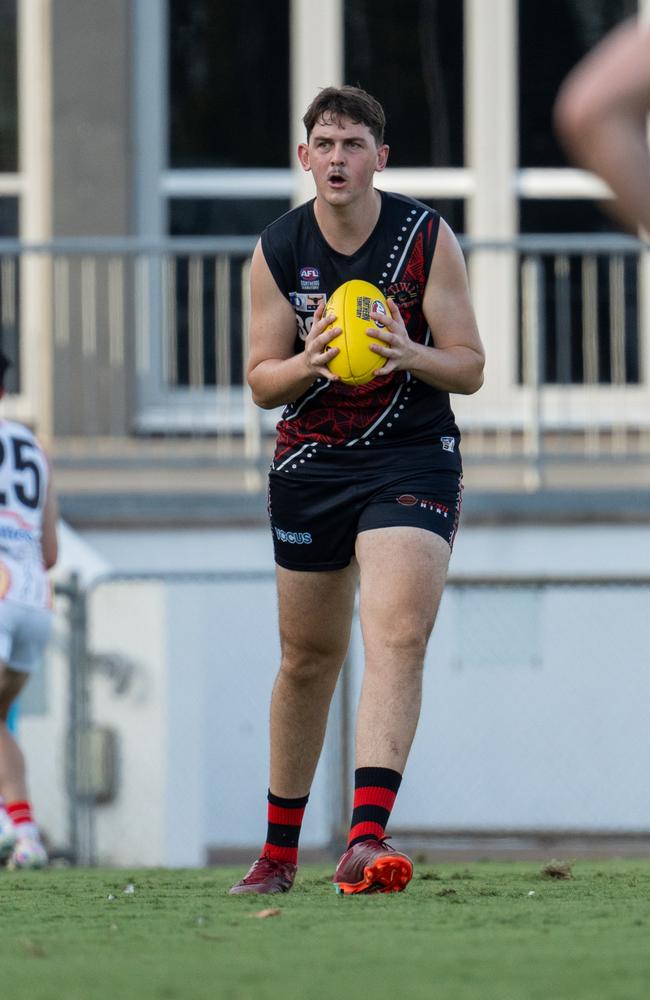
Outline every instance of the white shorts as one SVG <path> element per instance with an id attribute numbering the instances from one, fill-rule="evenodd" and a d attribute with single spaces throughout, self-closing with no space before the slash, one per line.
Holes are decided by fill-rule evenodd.
<path id="1" fill-rule="evenodd" d="M 43 652 L 51 633 L 54 612 L 49 610 L 0 599 L 0 663 L 5 665 L 16 671 L 28 673 L 34 672 L 40 664 Z"/>

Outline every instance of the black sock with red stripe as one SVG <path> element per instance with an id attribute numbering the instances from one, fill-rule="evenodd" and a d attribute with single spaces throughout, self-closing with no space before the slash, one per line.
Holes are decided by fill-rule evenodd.
<path id="1" fill-rule="evenodd" d="M 299 837 L 304 813 L 309 796 L 293 799 L 282 798 L 274 795 L 268 790 L 268 824 L 266 841 L 262 851 L 262 856 L 267 856 L 275 860 L 297 864 Z"/>
<path id="2" fill-rule="evenodd" d="M 391 769 L 376 767 L 366 767 L 355 770 L 355 788 L 352 819 L 348 843 L 348 848 L 359 842 L 374 838 L 382 840 L 402 778 L 401 774 Z"/>

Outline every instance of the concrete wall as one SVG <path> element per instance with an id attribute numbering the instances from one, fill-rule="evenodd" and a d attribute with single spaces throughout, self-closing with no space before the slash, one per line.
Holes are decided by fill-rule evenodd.
<path id="1" fill-rule="evenodd" d="M 131 4 L 126 0 L 52 0 L 53 119 L 56 124 L 53 135 L 53 236 L 125 235 L 130 232 L 131 192 L 130 31 Z"/>
<path id="2" fill-rule="evenodd" d="M 131 3 L 127 0 L 52 0 L 52 77 L 53 153 L 52 230 L 53 237 L 122 236 L 133 232 L 131 74 Z M 54 430 L 57 435 L 123 434 L 129 432 L 130 402 L 131 313 L 129 307 L 133 290 L 127 269 L 117 302 L 112 291 L 113 317 L 109 318 L 109 276 L 105 261 L 82 272 L 80 260 L 72 258 L 54 283 L 54 314 L 59 318 L 54 347 Z M 116 352 L 115 337 L 124 338 L 124 346 Z"/>
<path id="3" fill-rule="evenodd" d="M 90 601 L 93 650 L 126 657 L 134 669 L 128 689 L 118 694 L 109 678 L 96 681 L 93 711 L 95 723 L 112 727 L 118 736 L 120 787 L 115 801 L 97 809 L 99 859 L 113 864 L 198 865 L 205 863 L 207 848 L 225 849 L 249 844 L 254 852 L 263 842 L 266 819 L 268 705 L 278 657 L 273 586 L 269 581 L 238 586 L 119 581 L 100 586 Z M 322 847 L 330 838 L 328 765 L 332 754 L 327 750 L 320 768 L 303 834 L 303 846 Z M 139 821 L 132 830 L 134 815 L 146 816 L 146 822 Z"/>
<path id="4" fill-rule="evenodd" d="M 592 588 L 585 586 L 553 589 L 447 588 L 427 658 L 422 718 L 392 822 L 394 828 L 650 831 L 650 809 L 645 788 L 650 761 L 646 714 L 650 693 L 647 646 L 647 588 Z M 117 580 L 97 586 L 89 603 L 92 651 L 123 656 L 133 668 L 129 684 L 119 692 L 109 677 L 98 676 L 93 683 L 93 718 L 117 733 L 119 785 L 116 801 L 97 807 L 99 859 L 111 864 L 201 865 L 208 850 L 258 849 L 264 833 L 268 743 L 268 703 L 279 655 L 269 533 L 262 529 L 176 532 L 88 532 L 83 539 L 96 559 L 118 572 L 161 572 L 161 580 Z M 650 526 L 467 528 L 459 537 L 452 564 L 455 573 L 627 575 L 647 572 Z M 338 704 L 307 812 L 302 845 L 325 849 L 341 812 Z M 61 724 L 24 717 L 23 732 L 43 822 L 61 826 L 61 808 L 51 805 L 52 759 L 44 760 L 43 740 L 59 740 Z M 259 570 L 263 578 L 234 585 L 205 579 L 165 583 L 164 571 L 206 572 L 219 569 Z M 362 666 L 361 640 L 356 628 L 351 649 L 353 703 L 357 698 Z"/>

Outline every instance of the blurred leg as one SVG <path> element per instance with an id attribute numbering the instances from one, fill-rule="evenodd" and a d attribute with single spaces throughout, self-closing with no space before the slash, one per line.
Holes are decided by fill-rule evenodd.
<path id="1" fill-rule="evenodd" d="M 11 705 L 29 678 L 29 674 L 15 671 L 4 665 L 0 673 L 0 792 L 5 800 L 8 814 L 14 829 L 15 842 L 6 866 L 13 869 L 42 868 L 48 864 L 48 855 L 42 844 L 38 830 L 32 819 L 31 805 L 28 799 L 25 760 L 18 743 L 10 732 L 6 723 Z"/>
<path id="2" fill-rule="evenodd" d="M 11 706 L 29 678 L 28 674 L 15 671 L 2 664 L 0 668 L 0 794 L 7 803 L 27 800 L 26 772 L 24 756 L 18 744 L 8 728 L 7 721 Z"/>

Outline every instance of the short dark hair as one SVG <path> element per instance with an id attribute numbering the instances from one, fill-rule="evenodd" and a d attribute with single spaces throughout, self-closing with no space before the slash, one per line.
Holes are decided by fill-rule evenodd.
<path id="1" fill-rule="evenodd" d="M 383 144 L 386 120 L 384 111 L 380 103 L 371 95 L 359 87 L 347 85 L 339 88 L 328 86 L 319 92 L 310 105 L 303 118 L 308 140 L 315 124 L 326 116 L 338 122 L 344 117 L 368 127 L 378 145 Z"/>

